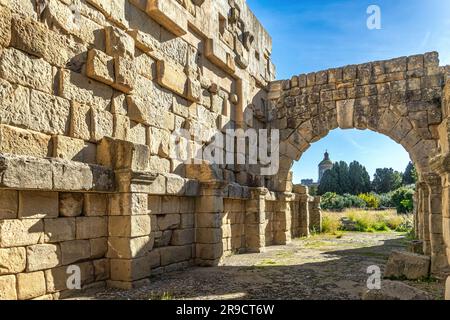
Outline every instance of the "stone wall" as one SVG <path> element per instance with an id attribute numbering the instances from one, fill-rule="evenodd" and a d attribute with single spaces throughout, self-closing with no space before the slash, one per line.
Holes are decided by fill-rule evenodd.
<path id="1" fill-rule="evenodd" d="M 444 80 L 448 81 L 448 70 L 440 68 L 436 53 L 342 68 L 298 76 L 286 81 L 275 81 L 275 69 L 270 59 L 272 40 L 243 0 L 0 0 L 0 299 L 61 298 L 73 293 L 66 285 L 73 267 L 80 267 L 82 288 L 105 285 L 127 289 L 149 281 L 148 276 L 195 265 L 205 266 L 218 265 L 225 253 L 262 252 L 266 246 L 287 244 L 293 237 L 307 236 L 320 225 L 320 207 L 305 187 L 292 185 L 291 165 L 308 146 L 335 128 L 368 128 L 385 134 L 404 145 L 418 166 L 420 177 L 417 199 L 417 222 L 419 234 L 436 270 L 445 269 L 449 255 L 448 178 L 448 86 L 443 90 Z M 279 129 L 281 136 L 279 172 L 272 177 L 262 176 L 259 164 L 212 164 L 199 155 L 214 143 L 213 133 L 236 129 Z M 234 161 L 242 157 L 248 159 L 248 155 L 233 154 Z"/>

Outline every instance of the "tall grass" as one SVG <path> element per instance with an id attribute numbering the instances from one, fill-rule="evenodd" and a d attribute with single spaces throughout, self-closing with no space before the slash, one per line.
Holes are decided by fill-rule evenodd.
<path id="1" fill-rule="evenodd" d="M 399 215 L 395 210 L 375 211 L 356 209 L 350 209 L 343 212 L 324 212 L 323 219 L 323 232 L 333 234 L 339 231 L 377 232 L 389 231 L 410 232 L 413 227 L 412 215 Z M 343 221 L 345 218 L 351 222 L 351 230 L 348 230 L 348 223 L 344 224 Z"/>

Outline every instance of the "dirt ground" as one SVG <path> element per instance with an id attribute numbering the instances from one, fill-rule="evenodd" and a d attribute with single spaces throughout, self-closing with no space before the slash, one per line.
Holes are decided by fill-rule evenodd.
<path id="1" fill-rule="evenodd" d="M 306 239 L 295 239 L 287 246 L 268 247 L 265 253 L 236 255 L 226 257 L 220 266 L 211 268 L 194 268 L 153 277 L 149 285 L 129 291 L 108 289 L 104 291 L 85 295 L 77 299 L 137 299 L 141 300 L 162 299 L 263 299 L 288 300 L 292 299 L 315 300 L 352 300 L 361 298 L 361 294 L 365 290 L 368 277 L 367 268 L 374 265 L 379 266 L 382 272 L 391 250 L 404 249 L 407 241 L 401 233 L 388 232 L 390 233 L 346 233 L 340 236 L 319 235 Z M 423 282 L 407 281 L 408 284 L 429 292 L 437 299 L 443 299 L 445 285 L 437 279 Z"/>

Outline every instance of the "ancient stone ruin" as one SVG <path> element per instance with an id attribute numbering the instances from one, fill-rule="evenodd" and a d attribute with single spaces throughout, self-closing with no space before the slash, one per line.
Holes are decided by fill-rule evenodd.
<path id="1" fill-rule="evenodd" d="M 262 252 L 266 246 L 288 243 L 292 237 L 307 236 L 312 229 L 321 229 L 320 199 L 309 196 L 307 187 L 292 184 L 291 166 L 309 146 L 336 128 L 369 129 L 386 135 L 403 145 L 418 168 L 419 178 L 415 215 L 418 235 L 423 242 L 423 252 L 430 257 L 433 273 L 448 273 L 450 251 L 449 174 L 450 170 L 449 121 L 450 96 L 449 67 L 439 67 L 438 53 L 432 53 L 333 69 L 294 77 L 284 81 L 275 81 L 275 69 L 271 61 L 271 39 L 243 0 L 0 0 L 0 299 L 65 298 L 71 291 L 67 279 L 79 268 L 83 288 L 108 286 L 128 289 L 145 283 L 149 276 L 195 265 L 215 266 L 226 253 Z M 224 157 L 210 135 L 211 131 L 227 133 L 234 129 L 279 131 L 280 145 L 269 150 L 270 155 L 279 155 L 279 170 L 270 174 L 263 173 L 267 163 L 251 163 L 249 154 L 231 153 L 232 163 L 214 163 L 198 156 L 211 145 L 215 146 L 214 156 Z M 198 160 L 190 163 L 172 155 L 174 147 L 183 143 L 189 147 L 185 158 Z"/>

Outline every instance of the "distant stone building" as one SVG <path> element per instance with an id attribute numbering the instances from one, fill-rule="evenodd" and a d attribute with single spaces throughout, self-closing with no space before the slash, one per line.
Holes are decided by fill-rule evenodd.
<path id="1" fill-rule="evenodd" d="M 324 159 L 320 162 L 318 166 L 319 170 L 319 178 L 318 182 L 320 185 L 320 182 L 324 175 L 326 171 L 331 170 L 333 166 L 333 162 L 330 160 L 329 153 L 326 151 L 324 155 Z"/>

